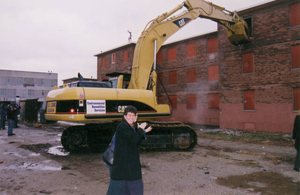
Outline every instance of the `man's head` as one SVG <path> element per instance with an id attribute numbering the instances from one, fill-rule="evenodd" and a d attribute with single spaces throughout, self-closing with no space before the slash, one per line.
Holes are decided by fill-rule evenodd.
<path id="1" fill-rule="evenodd" d="M 133 125 L 133 123 L 135 123 L 137 119 L 137 109 L 133 106 L 129 105 L 131 106 L 127 106 L 124 111 L 124 118 L 127 122 L 129 125 Z"/>

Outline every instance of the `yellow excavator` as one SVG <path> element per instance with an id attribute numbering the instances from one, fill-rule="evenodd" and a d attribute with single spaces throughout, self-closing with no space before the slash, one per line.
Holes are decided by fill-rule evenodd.
<path id="1" fill-rule="evenodd" d="M 103 84 L 95 86 L 90 83 L 85 83 L 81 81 L 74 85 L 64 85 L 63 88 L 56 88 L 48 93 L 46 100 L 47 101 L 45 119 L 51 121 L 66 121 L 84 123 L 85 125 L 72 126 L 64 130 L 61 139 L 62 144 L 64 148 L 71 151 L 83 147 L 101 148 L 107 146 L 114 132 L 116 126 L 123 116 L 123 112 L 126 106 L 131 105 L 135 106 L 138 111 L 139 121 L 147 121 L 153 128 L 141 145 L 147 148 L 153 148 L 160 147 L 186 150 L 191 149 L 197 144 L 197 135 L 194 129 L 187 125 L 179 122 L 156 122 L 150 120 L 156 118 L 169 117 L 171 113 L 169 105 L 165 104 L 158 104 L 156 96 L 156 81 L 157 77 L 156 68 L 156 55 L 163 43 L 172 35 L 192 21 L 198 18 L 206 18 L 217 22 L 225 26 L 228 39 L 233 45 L 241 45 L 249 42 L 248 27 L 246 22 L 234 12 L 228 11 L 224 8 L 207 1 L 201 0 L 186 0 L 182 4 L 150 21 L 146 26 L 138 40 L 135 48 L 130 82 L 127 88 L 123 88 L 123 75 L 119 75 L 116 87 L 112 88 L 107 85 Z M 182 13 L 176 16 L 172 15 L 184 7 L 186 8 Z"/>

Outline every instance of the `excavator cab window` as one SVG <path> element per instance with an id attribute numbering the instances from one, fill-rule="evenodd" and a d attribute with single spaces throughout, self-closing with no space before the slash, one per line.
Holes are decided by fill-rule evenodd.
<path id="1" fill-rule="evenodd" d="M 119 77 L 112 77 L 111 79 L 110 77 L 108 84 L 110 87 L 111 88 L 117 88 L 118 78 Z"/>
<path id="2" fill-rule="evenodd" d="M 88 87 L 103 88 L 110 88 L 110 87 L 107 83 L 103 82 L 96 82 L 98 81 L 94 82 L 78 81 L 71 83 L 68 84 L 69 87 Z"/>

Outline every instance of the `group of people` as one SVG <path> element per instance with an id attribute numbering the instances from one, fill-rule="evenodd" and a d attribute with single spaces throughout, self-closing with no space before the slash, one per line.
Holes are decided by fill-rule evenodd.
<path id="1" fill-rule="evenodd" d="M 21 107 L 17 104 L 1 104 L 0 109 L 0 114 L 1 118 L 0 129 L 1 129 L 5 130 L 6 120 L 8 123 L 8 136 L 12 136 L 16 134 L 13 133 L 13 128 L 17 128 L 18 126 L 18 116 L 20 113 L 20 111 Z"/>

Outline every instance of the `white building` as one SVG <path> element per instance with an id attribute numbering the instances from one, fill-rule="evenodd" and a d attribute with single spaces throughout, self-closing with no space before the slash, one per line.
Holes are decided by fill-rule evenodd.
<path id="1" fill-rule="evenodd" d="M 53 89 L 53 87 L 57 85 L 58 81 L 58 74 L 50 72 L 46 73 L 38 72 L 20 71 L 10 70 L 6 70 L 0 69 L 0 102 L 12 102 L 16 101 L 16 97 L 19 97 L 20 100 L 33 99 L 38 99 L 38 102 L 45 102 L 46 98 L 48 92 Z"/>

